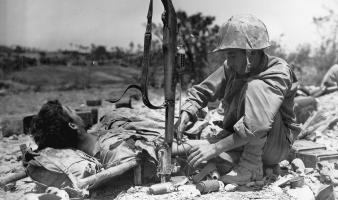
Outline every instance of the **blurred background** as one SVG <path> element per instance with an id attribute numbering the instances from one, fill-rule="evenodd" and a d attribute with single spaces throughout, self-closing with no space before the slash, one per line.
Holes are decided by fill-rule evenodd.
<path id="1" fill-rule="evenodd" d="M 11 115 L 19 113 L 35 112 L 46 99 L 58 98 L 64 103 L 77 106 L 86 99 L 103 99 L 120 95 L 127 84 L 139 82 L 142 63 L 143 46 L 146 18 L 149 1 L 144 0 L 0 0 L 0 115 Z M 210 53 L 216 44 L 218 28 L 233 14 L 248 13 L 254 14 L 266 24 L 269 32 L 272 46 L 266 52 L 281 57 L 293 65 L 302 85 L 318 85 L 326 71 L 337 62 L 338 3 L 333 0 L 256 0 L 239 0 L 235 1 L 223 0 L 173 0 L 180 25 L 180 41 L 186 51 L 186 64 L 182 77 L 182 85 L 184 89 L 199 82 L 223 63 L 224 59 L 221 55 Z M 161 14 L 164 10 L 160 0 L 154 0 L 153 29 L 153 38 L 151 49 L 150 85 L 153 89 L 153 94 L 159 94 L 163 85 L 162 34 Z"/>

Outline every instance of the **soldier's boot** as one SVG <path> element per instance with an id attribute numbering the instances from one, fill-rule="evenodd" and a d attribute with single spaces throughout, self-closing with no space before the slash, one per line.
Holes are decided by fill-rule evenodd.
<path id="1" fill-rule="evenodd" d="M 266 141 L 267 137 L 262 137 L 264 138 L 255 138 L 245 145 L 239 161 L 238 165 L 233 168 L 229 173 L 223 176 L 221 180 L 225 183 L 228 184 L 234 184 L 243 185 L 249 182 L 263 179 L 263 171 L 262 156 L 264 145 Z"/>

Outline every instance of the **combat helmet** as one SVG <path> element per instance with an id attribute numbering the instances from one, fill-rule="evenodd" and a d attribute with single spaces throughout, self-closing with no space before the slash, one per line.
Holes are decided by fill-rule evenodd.
<path id="1" fill-rule="evenodd" d="M 235 48 L 250 50 L 264 49 L 270 46 L 268 33 L 265 24 L 260 20 L 254 16 L 250 14 L 244 14 L 240 15 L 235 15 L 230 18 L 225 24 L 223 24 L 219 32 L 219 42 L 217 47 L 212 51 L 215 52 L 226 49 Z"/>

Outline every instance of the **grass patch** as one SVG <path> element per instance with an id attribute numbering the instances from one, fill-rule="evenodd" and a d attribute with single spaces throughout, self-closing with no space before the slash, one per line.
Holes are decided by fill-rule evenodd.
<path id="1" fill-rule="evenodd" d="M 88 66 L 84 67 L 72 66 L 43 66 L 31 67 L 24 70 L 13 73 L 10 77 L 11 80 L 23 84 L 28 85 L 32 87 L 34 91 L 59 90 L 66 90 L 81 89 L 95 87 L 99 87 L 102 85 L 122 83 L 135 83 L 139 74 L 139 70 L 135 68 L 128 68 L 115 65 L 109 66 Z"/>

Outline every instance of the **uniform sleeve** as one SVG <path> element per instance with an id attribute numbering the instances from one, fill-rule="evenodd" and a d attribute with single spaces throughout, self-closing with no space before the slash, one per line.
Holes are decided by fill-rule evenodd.
<path id="1" fill-rule="evenodd" d="M 277 113 L 287 93 L 290 89 L 292 85 L 292 80 L 291 74 L 289 70 L 286 66 L 279 66 L 285 69 L 278 72 L 273 72 L 263 78 L 250 80 L 247 84 L 247 87 L 244 94 L 244 115 L 240 119 L 234 126 L 235 132 L 240 136 L 245 138 L 256 137 L 261 137 L 272 128 L 272 124 Z"/>
<path id="2" fill-rule="evenodd" d="M 182 111 L 186 111 L 192 115 L 194 121 L 197 117 L 196 115 L 199 109 L 203 108 L 207 106 L 208 102 L 213 101 L 223 96 L 225 83 L 226 79 L 224 70 L 224 66 L 223 66 L 221 67 L 220 67 L 202 82 L 200 84 L 196 85 L 189 89 L 188 90 L 188 97 L 184 104 L 182 106 Z"/>

